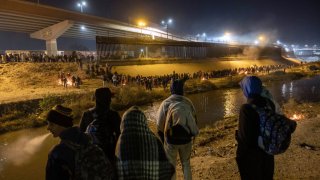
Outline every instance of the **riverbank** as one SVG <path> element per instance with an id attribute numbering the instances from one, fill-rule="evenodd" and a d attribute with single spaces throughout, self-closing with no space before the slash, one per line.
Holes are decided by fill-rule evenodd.
<path id="1" fill-rule="evenodd" d="M 320 179 L 320 139 L 318 138 L 320 134 L 320 103 L 299 104 L 295 102 L 291 102 L 286 105 L 285 113 L 288 115 L 292 115 L 297 112 L 305 118 L 297 120 L 298 127 L 292 136 L 291 144 L 289 148 L 285 153 L 275 156 L 275 172 L 274 179 Z M 237 117 L 230 117 L 218 122 L 214 125 L 201 129 L 199 136 L 195 139 L 191 163 L 193 179 L 240 179 L 240 177 L 235 159 L 236 153 L 237 143 L 234 137 L 235 130 L 237 129 Z M 178 163 L 177 171 L 178 179 L 182 179 L 183 177 L 180 163 Z"/>
<path id="2" fill-rule="evenodd" d="M 4 83 L 0 84 L 0 113 L 2 113 L 0 120 L 0 133 L 22 129 L 42 126 L 46 124 L 44 118 L 47 111 L 56 104 L 64 104 L 72 108 L 76 122 L 80 119 L 82 112 L 90 107 L 94 106 L 94 101 L 92 101 L 92 96 L 94 91 L 97 87 L 101 87 L 102 80 L 98 78 L 94 79 L 87 78 L 83 71 L 80 71 L 76 65 L 72 63 L 43 63 L 39 64 L 29 63 L 15 63 L 11 64 L 1 65 L 0 69 L 1 79 Z M 112 108 L 116 110 L 124 110 L 133 105 L 143 105 L 150 104 L 156 101 L 161 101 L 170 95 L 168 88 L 165 92 L 162 88 L 155 88 L 151 91 L 147 91 L 144 87 L 138 86 L 121 86 L 115 87 L 110 84 L 108 86 L 116 94 L 112 101 Z M 191 79 L 186 82 L 185 89 L 186 94 L 189 94 L 208 91 L 216 89 L 237 88 L 240 86 L 238 84 L 245 74 L 219 78 L 214 78 L 207 80 Z M 308 76 L 314 75 L 319 72 L 310 71 L 307 66 L 298 66 L 283 72 L 282 70 L 268 74 L 256 74 L 266 83 L 271 81 L 288 80 L 293 80 Z M 57 75 L 59 71 L 68 72 L 75 72 L 83 78 L 83 84 L 80 89 L 76 88 L 70 88 L 64 89 L 57 81 Z"/>

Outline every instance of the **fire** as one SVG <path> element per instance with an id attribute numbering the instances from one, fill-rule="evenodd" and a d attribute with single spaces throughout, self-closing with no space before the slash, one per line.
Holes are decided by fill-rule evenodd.
<path id="1" fill-rule="evenodd" d="M 305 117 L 301 114 L 293 114 L 290 118 L 290 119 L 298 121 L 296 120 L 300 120 L 304 118 Z"/>

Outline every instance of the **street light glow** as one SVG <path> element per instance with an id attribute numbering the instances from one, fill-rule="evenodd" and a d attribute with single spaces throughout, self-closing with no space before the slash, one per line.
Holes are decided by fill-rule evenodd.
<path id="1" fill-rule="evenodd" d="M 167 40 L 168 38 L 168 27 L 170 23 L 171 25 L 173 21 L 170 17 L 167 21 L 167 22 L 163 20 L 162 19 L 161 24 L 166 28 L 167 36 Z"/>
<path id="2" fill-rule="evenodd" d="M 146 26 L 146 23 L 143 21 L 139 21 L 138 24 L 138 26 L 142 27 Z"/>
<path id="3" fill-rule="evenodd" d="M 265 39 L 266 38 L 262 35 L 260 35 L 258 39 L 261 41 L 264 41 Z"/>
<path id="4" fill-rule="evenodd" d="M 78 1 L 77 6 L 80 7 L 81 12 L 83 12 L 83 7 L 84 7 L 88 4 L 84 1 L 80 2 L 79 3 Z"/>

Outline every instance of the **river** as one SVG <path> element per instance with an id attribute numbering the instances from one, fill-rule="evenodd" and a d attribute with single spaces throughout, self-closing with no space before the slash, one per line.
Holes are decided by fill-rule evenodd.
<path id="1" fill-rule="evenodd" d="M 49 134 L 45 127 L 35 129 L 15 131 L 0 135 L 0 179 L 16 180 L 27 179 L 37 180 L 38 179 L 44 179 L 46 162 L 48 153 L 53 146 L 58 143 L 58 139 L 55 139 Z M 216 90 L 197 94 L 187 95 L 193 102 L 197 111 L 199 126 L 203 127 L 216 121 L 224 117 L 233 116 L 238 114 L 239 108 L 245 101 L 245 100 L 240 89 L 230 89 L 226 90 Z M 281 104 L 287 102 L 291 98 L 297 101 L 304 102 L 320 102 L 320 76 L 308 78 L 296 81 L 267 83 L 267 87 L 274 96 L 274 98 Z M 149 119 L 154 120 L 156 112 L 161 102 L 156 102 L 151 106 L 142 107 Z"/>

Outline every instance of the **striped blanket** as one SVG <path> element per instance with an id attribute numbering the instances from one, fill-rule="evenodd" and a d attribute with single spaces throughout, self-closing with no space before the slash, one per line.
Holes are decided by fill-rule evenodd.
<path id="1" fill-rule="evenodd" d="M 169 163 L 167 158 L 162 144 L 158 138 L 151 131 L 148 126 L 146 117 L 142 111 L 137 107 L 133 107 L 126 111 L 122 118 L 121 126 L 120 127 L 121 133 L 118 140 L 116 149 L 117 165 L 117 171 L 119 179 L 149 179 L 147 180 L 156 179 L 171 179 L 171 178 L 175 171 L 173 165 Z"/>

